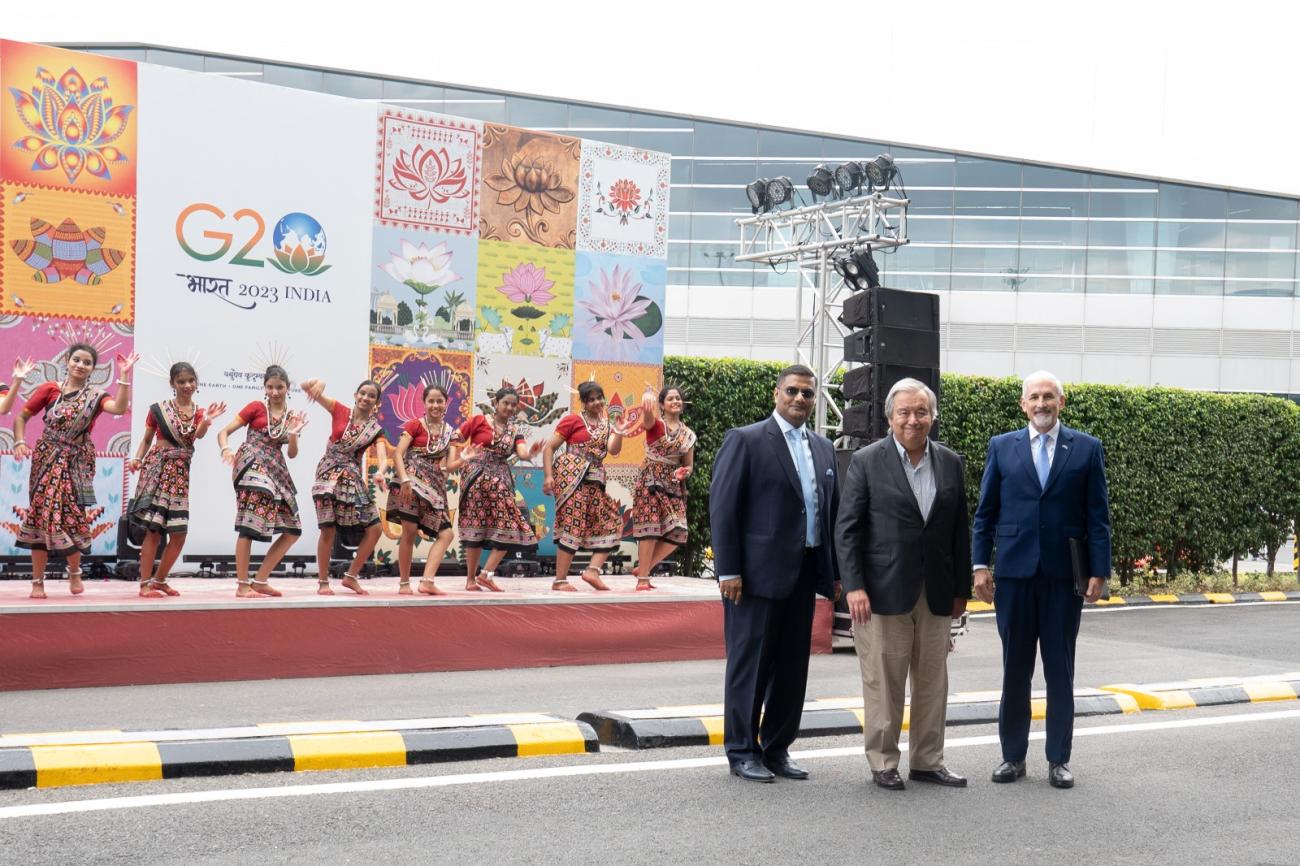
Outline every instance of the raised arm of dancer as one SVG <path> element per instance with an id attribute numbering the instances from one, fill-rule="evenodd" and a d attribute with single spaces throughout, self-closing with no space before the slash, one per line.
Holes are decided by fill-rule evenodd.
<path id="1" fill-rule="evenodd" d="M 0 415 L 7 414 L 10 410 L 17 397 L 20 388 L 28 374 L 35 369 L 35 363 L 29 358 L 16 358 L 13 367 L 13 378 L 9 389 L 0 399 Z"/>
<path id="2" fill-rule="evenodd" d="M 228 439 L 229 435 L 243 427 L 247 423 L 238 413 L 222 430 L 217 433 L 217 440 L 223 462 L 229 465 L 233 465 L 234 461 L 234 452 L 228 445 Z"/>
<path id="3" fill-rule="evenodd" d="M 325 387 L 324 381 L 319 379 L 310 379 L 301 383 L 301 387 L 310 399 L 323 407 L 328 411 L 333 412 L 336 401 L 324 393 Z"/>
<path id="4" fill-rule="evenodd" d="M 142 438 L 135 455 L 128 463 L 128 469 L 131 473 L 139 471 L 144 457 L 147 453 L 153 442 L 155 435 L 155 431 L 153 427 L 148 424 L 146 424 Z"/>
<path id="5" fill-rule="evenodd" d="M 204 412 L 204 416 L 195 433 L 195 440 L 204 438 L 210 427 L 212 421 L 224 413 L 227 409 L 225 401 L 211 403 Z"/>
<path id="6" fill-rule="evenodd" d="M 607 439 L 607 452 L 609 456 L 618 456 L 621 452 L 623 441 L 625 434 L 624 430 L 611 424 L 611 429 Z M 602 416 L 608 419 L 608 415 L 602 409 Z"/>
<path id="7" fill-rule="evenodd" d="M 120 354 L 116 356 L 118 371 L 118 375 L 116 392 L 113 398 L 104 402 L 103 411 L 112 415 L 123 415 L 130 409 L 130 382 L 127 377 L 131 369 L 138 360 L 140 355 L 134 352 L 126 356 Z"/>
<path id="8" fill-rule="evenodd" d="M 306 412 L 289 412 L 287 423 L 288 440 L 287 457 L 292 460 L 297 456 L 299 449 L 299 435 L 308 423 Z"/>

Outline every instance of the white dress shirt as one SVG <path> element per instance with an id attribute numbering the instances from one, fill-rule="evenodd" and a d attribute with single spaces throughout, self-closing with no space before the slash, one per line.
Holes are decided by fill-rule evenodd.
<path id="1" fill-rule="evenodd" d="M 936 483 L 934 475 L 928 438 L 921 458 L 914 467 L 907 451 L 899 441 L 891 435 L 903 465 L 905 474 L 924 520 L 928 518 L 936 496 Z"/>

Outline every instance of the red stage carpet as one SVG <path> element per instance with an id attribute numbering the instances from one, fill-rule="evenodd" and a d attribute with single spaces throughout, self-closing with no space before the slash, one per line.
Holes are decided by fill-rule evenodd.
<path id="1" fill-rule="evenodd" d="M 445 597 L 398 596 L 396 577 L 365 581 L 371 596 L 355 596 L 335 583 L 336 597 L 317 596 L 315 579 L 281 579 L 273 582 L 284 598 L 236 599 L 234 579 L 173 579 L 181 597 L 142 600 L 133 583 L 87 581 L 84 595 L 71 597 L 66 581 L 47 580 L 47 601 L 28 600 L 29 582 L 0 580 L 0 691 L 72 687 L 216 681 L 685 660 L 723 657 L 722 610 L 715 582 L 690 578 L 655 578 L 656 591 L 635 593 L 632 576 L 606 576 L 613 591 L 596 593 L 575 578 L 579 593 L 551 593 L 549 579 L 497 578 L 505 593 L 465 592 L 463 578 L 439 578 Z M 814 627 L 813 652 L 831 651 L 829 602 L 819 599 Z"/>

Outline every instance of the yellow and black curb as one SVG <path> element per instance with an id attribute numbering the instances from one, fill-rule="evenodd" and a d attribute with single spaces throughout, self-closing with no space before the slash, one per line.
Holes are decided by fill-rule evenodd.
<path id="1" fill-rule="evenodd" d="M 581 714 L 578 719 L 593 727 L 601 743 L 628 749 L 642 749 L 723 744 L 723 707 L 719 705 L 590 712 Z M 861 734 L 865 724 L 862 698 L 844 698 L 805 702 L 799 733 L 800 738 Z M 998 717 L 999 695 L 996 691 L 952 694 L 948 702 L 947 723 L 954 726 L 995 723 Z M 1085 716 L 1138 712 L 1138 703 L 1128 695 L 1093 689 L 1077 689 L 1075 695 L 1076 715 Z M 1032 699 L 1033 718 L 1045 718 L 1046 700 L 1042 693 L 1035 693 Z M 910 707 L 905 707 L 903 728 L 908 729 Z"/>
<path id="2" fill-rule="evenodd" d="M 1264 591 L 1235 593 L 1221 592 L 1137 595 L 1124 597 L 1118 596 L 1086 605 L 1090 608 L 1193 605 L 1300 601 L 1300 591 Z M 973 600 L 968 605 L 968 611 L 972 613 L 990 612 L 994 610 L 994 604 Z"/>
<path id="3" fill-rule="evenodd" d="M 599 751 L 599 743 L 590 725 L 549 715 L 531 714 L 377 722 L 310 722 L 185 731 L 102 731 L 0 736 L 0 790 L 257 773 L 387 767 L 491 758 L 560 755 Z"/>
<path id="4" fill-rule="evenodd" d="M 1300 699 L 1300 671 L 1285 674 L 1240 678 L 1211 678 L 1141 685 L 1126 683 L 1104 686 L 1104 690 L 1131 696 L 1142 710 L 1166 710 L 1248 703 L 1262 703 Z"/>

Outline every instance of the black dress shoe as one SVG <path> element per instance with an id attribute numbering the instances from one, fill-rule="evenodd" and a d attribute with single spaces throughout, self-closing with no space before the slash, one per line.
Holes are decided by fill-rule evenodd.
<path id="1" fill-rule="evenodd" d="M 1073 775 L 1066 764 L 1062 763 L 1049 763 L 1049 770 L 1048 779 L 1052 787 L 1065 789 L 1074 787 L 1074 779 Z"/>
<path id="2" fill-rule="evenodd" d="M 784 778 L 802 780 L 809 778 L 809 773 L 797 765 L 787 757 L 769 760 L 765 759 L 763 763 L 766 768 L 776 775 Z"/>
<path id="3" fill-rule="evenodd" d="M 929 770 L 909 769 L 909 779 L 928 782 L 950 787 L 967 787 L 967 779 L 950 771 L 945 767 L 941 767 L 935 770 Z"/>
<path id="4" fill-rule="evenodd" d="M 738 761 L 731 766 L 731 773 L 736 776 L 748 781 L 771 783 L 775 781 L 775 775 L 765 767 L 757 760 L 748 759 Z"/>
<path id="5" fill-rule="evenodd" d="M 1005 761 L 992 773 L 992 781 L 996 783 L 1010 783 L 1024 777 L 1026 772 L 1024 761 Z"/>
<path id="6" fill-rule="evenodd" d="M 905 785 L 897 769 L 887 769 L 880 771 L 872 771 L 873 780 L 877 786 L 890 790 L 905 790 Z"/>

